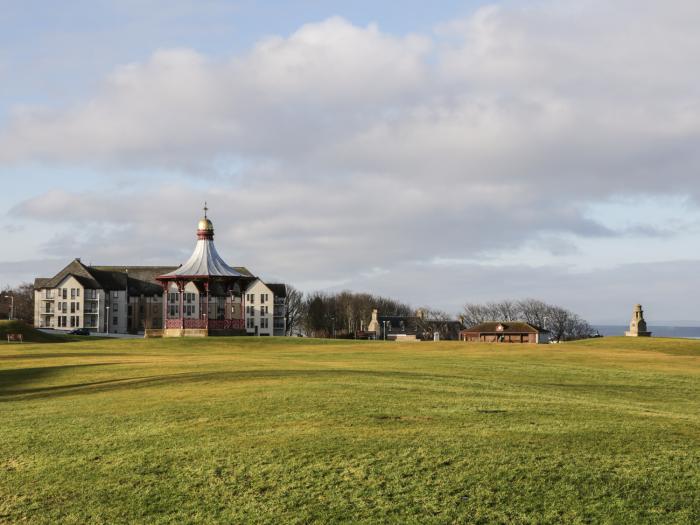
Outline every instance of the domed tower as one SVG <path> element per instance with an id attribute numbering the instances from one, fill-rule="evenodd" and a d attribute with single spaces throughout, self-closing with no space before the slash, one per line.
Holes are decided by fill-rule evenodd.
<path id="1" fill-rule="evenodd" d="M 641 304 L 635 305 L 630 323 L 630 329 L 625 334 L 626 336 L 633 337 L 649 337 L 653 334 L 647 330 L 647 325 L 644 316 L 642 306 Z"/>
<path id="2" fill-rule="evenodd" d="M 190 258 L 178 268 L 157 278 L 163 286 L 164 322 L 164 336 L 207 335 L 214 333 L 218 335 L 230 335 L 238 331 L 245 332 L 241 289 L 254 278 L 245 268 L 235 268 L 227 264 L 218 253 L 214 244 L 214 229 L 212 221 L 207 216 L 208 209 L 205 203 L 203 218 L 199 220 L 197 228 L 197 242 Z"/>
<path id="3" fill-rule="evenodd" d="M 199 240 L 213 240 L 214 232 L 213 223 L 207 216 L 208 209 L 205 204 L 204 211 L 204 217 L 199 220 L 198 225 L 197 236 Z"/>

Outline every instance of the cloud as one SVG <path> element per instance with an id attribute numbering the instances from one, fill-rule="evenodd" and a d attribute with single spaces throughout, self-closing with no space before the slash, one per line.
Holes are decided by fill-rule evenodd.
<path id="1" fill-rule="evenodd" d="M 218 239 L 232 247 L 232 261 L 303 282 L 359 283 L 362 275 L 398 276 L 401 263 L 420 264 L 434 259 L 478 261 L 484 253 L 532 245 L 555 255 L 577 253 L 573 239 L 673 235 L 642 220 L 616 229 L 588 212 L 590 203 L 625 195 L 631 198 L 662 194 L 699 198 L 700 120 L 695 63 L 700 62 L 699 8 L 696 2 L 568 1 L 484 7 L 465 19 L 448 22 L 430 34 L 397 36 L 385 33 L 377 26 L 358 27 L 339 17 L 305 25 L 289 36 L 264 38 L 247 52 L 220 60 L 189 49 L 161 49 L 147 61 L 118 66 L 88 100 L 65 109 L 19 108 L 0 131 L 0 166 L 42 162 L 47 166 L 88 166 L 99 175 L 81 190 L 53 189 L 16 205 L 16 215 L 82 229 L 72 237 L 58 236 L 43 247 L 50 253 L 92 250 L 98 257 L 171 258 L 187 249 L 197 205 L 206 198 L 214 211 Z M 178 174 L 168 183 L 103 191 L 116 174 L 138 169 Z"/>

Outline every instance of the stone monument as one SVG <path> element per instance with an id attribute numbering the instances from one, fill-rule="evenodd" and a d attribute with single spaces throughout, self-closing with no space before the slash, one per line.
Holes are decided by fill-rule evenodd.
<path id="1" fill-rule="evenodd" d="M 636 304 L 634 308 L 630 324 L 630 330 L 624 333 L 627 337 L 651 337 L 652 333 L 647 330 L 647 325 L 644 319 L 642 304 Z"/>
<path id="2" fill-rule="evenodd" d="M 377 337 L 379 337 L 381 329 L 380 324 L 377 318 L 378 313 L 378 309 L 372 309 L 372 315 L 371 320 L 368 326 L 368 332 L 375 332 Z"/>

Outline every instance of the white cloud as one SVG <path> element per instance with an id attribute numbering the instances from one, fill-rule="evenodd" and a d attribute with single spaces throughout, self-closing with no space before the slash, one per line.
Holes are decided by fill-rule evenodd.
<path id="1" fill-rule="evenodd" d="M 248 52 L 220 61 L 188 49 L 157 50 L 148 61 L 118 67 L 88 101 L 67 109 L 19 109 L 0 133 L 0 166 L 31 162 L 65 166 L 82 165 L 104 173 L 105 180 L 126 169 L 169 171 L 190 177 L 156 188 L 126 188 L 112 194 L 99 190 L 106 182 L 93 179 L 80 193 L 68 188 L 54 189 L 18 205 L 15 212 L 41 221 L 85 226 L 75 247 L 63 236 L 59 245 L 99 253 L 105 230 L 121 243 L 123 257 L 143 258 L 147 252 L 173 256 L 173 245 L 188 247 L 193 209 L 206 197 L 216 212 L 219 235 L 248 263 L 297 281 L 351 282 L 378 269 L 383 277 L 401 261 L 480 259 L 484 254 L 532 245 L 562 256 L 580 255 L 576 238 L 612 237 L 628 233 L 658 235 L 646 217 L 618 231 L 604 226 L 589 205 L 615 196 L 684 195 L 690 208 L 700 194 L 696 181 L 700 167 L 700 132 L 699 75 L 692 65 L 700 61 L 700 8 L 695 1 L 541 1 L 526 7 L 484 7 L 467 19 L 449 22 L 431 34 L 399 36 L 383 33 L 377 26 L 357 27 L 338 17 L 304 26 L 290 36 L 265 38 Z M 201 184 L 214 171 L 218 177 L 203 190 Z"/>

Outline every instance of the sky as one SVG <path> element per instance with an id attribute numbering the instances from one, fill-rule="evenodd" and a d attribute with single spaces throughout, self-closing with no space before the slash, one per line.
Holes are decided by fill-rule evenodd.
<path id="1" fill-rule="evenodd" d="M 217 248 L 229 264 L 245 266 L 267 281 L 285 281 L 307 291 L 348 289 L 391 296 L 418 306 L 427 305 L 457 314 L 465 303 L 532 297 L 565 306 L 594 323 L 625 324 L 635 303 L 643 303 L 649 323 L 700 324 L 696 298 L 700 296 L 700 76 L 700 3 L 688 0 L 561 0 L 402 2 L 338 1 L 98 0 L 57 3 L 0 1 L 0 287 L 54 274 L 75 257 L 92 264 L 179 264 L 189 257 L 205 200 L 216 229 Z"/>

